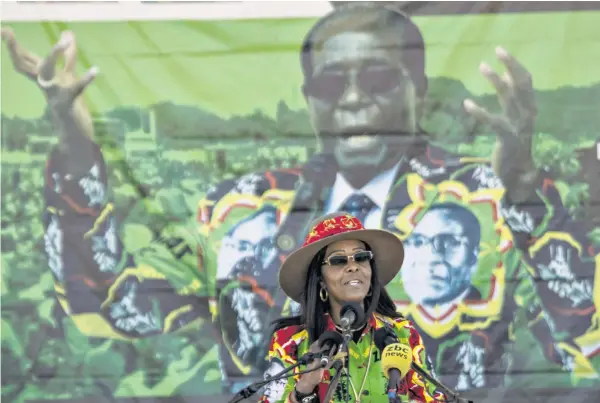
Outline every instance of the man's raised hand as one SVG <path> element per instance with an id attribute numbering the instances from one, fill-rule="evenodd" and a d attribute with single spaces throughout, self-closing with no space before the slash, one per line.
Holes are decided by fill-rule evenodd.
<path id="1" fill-rule="evenodd" d="M 53 107 L 69 107 L 97 75 L 98 69 L 93 67 L 79 79 L 76 75 L 77 52 L 75 36 L 71 31 L 63 32 L 59 40 L 53 47 L 45 58 L 36 55 L 26 49 L 18 42 L 12 29 L 5 27 L 1 30 L 3 40 L 7 45 L 11 59 L 17 71 L 35 82 L 44 91 Z M 64 65 L 60 70 L 57 66 L 60 56 L 64 56 Z"/>
<path id="2" fill-rule="evenodd" d="M 495 131 L 497 138 L 492 164 L 494 170 L 503 182 L 511 199 L 518 201 L 526 198 L 531 190 L 531 183 L 535 180 L 537 172 L 534 166 L 532 152 L 532 143 L 535 130 L 535 123 L 537 112 L 531 75 L 519 61 L 499 46 L 496 50 L 496 55 L 506 68 L 506 72 L 501 76 L 497 73 L 486 63 L 481 63 L 480 70 L 483 75 L 495 88 L 500 105 L 503 113 L 493 114 L 470 99 L 465 99 L 464 104 L 466 111 L 479 121 L 488 125 Z"/>

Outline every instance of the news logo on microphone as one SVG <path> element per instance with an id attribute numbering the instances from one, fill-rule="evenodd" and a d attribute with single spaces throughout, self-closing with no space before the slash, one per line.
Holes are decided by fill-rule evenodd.
<path id="1" fill-rule="evenodd" d="M 405 376 L 411 367 L 412 359 L 412 353 L 411 348 L 409 345 L 397 343 L 393 343 L 386 346 L 382 352 L 381 359 L 383 371 L 387 376 L 388 370 L 394 368 L 399 370 L 403 377 Z"/>
<path id="2" fill-rule="evenodd" d="M 385 347 L 383 352 L 383 356 L 395 357 L 399 357 L 402 359 L 409 359 L 410 355 L 410 346 L 397 343 L 393 343 Z"/>

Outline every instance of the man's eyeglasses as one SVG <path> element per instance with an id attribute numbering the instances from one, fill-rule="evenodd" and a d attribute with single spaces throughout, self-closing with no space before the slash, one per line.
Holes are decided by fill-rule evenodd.
<path id="1" fill-rule="evenodd" d="M 400 85 L 403 76 L 403 72 L 400 68 L 386 67 L 368 67 L 360 70 L 356 77 L 356 84 L 362 92 L 370 96 L 374 96 L 384 94 L 396 88 Z M 307 95 L 332 103 L 338 101 L 346 91 L 350 84 L 350 79 L 348 75 L 340 72 L 325 72 L 306 79 L 305 88 Z"/>
<path id="2" fill-rule="evenodd" d="M 349 256 L 338 255 L 334 255 L 327 258 L 323 263 L 332 266 L 346 266 L 351 259 L 357 263 L 363 263 L 369 261 L 373 258 L 373 253 L 370 251 L 361 251 Z"/>
<path id="3" fill-rule="evenodd" d="M 432 237 L 428 237 L 420 234 L 413 234 L 404 241 L 405 246 L 411 246 L 419 248 L 431 244 L 436 252 L 444 256 L 455 252 L 458 247 L 464 244 L 469 240 L 464 236 L 459 236 L 452 234 L 443 234 L 438 234 Z"/>

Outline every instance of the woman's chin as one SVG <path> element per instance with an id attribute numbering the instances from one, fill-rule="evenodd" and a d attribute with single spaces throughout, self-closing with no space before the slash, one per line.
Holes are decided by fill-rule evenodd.
<path id="1" fill-rule="evenodd" d="M 356 292 L 358 293 L 353 293 L 345 295 L 343 299 L 341 299 L 345 302 L 356 302 L 361 303 L 365 300 L 366 296 L 366 292 L 364 293 L 360 293 Z"/>

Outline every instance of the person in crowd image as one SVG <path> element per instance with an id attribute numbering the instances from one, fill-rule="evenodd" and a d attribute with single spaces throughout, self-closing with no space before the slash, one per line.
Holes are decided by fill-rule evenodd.
<path id="1" fill-rule="evenodd" d="M 504 357 L 513 342 L 512 325 L 518 309 L 526 310 L 528 327 L 548 360 L 583 378 L 599 377 L 590 361 L 600 342 L 594 284 L 600 258 L 588 241 L 586 224 L 575 220 L 563 204 L 552 170 L 534 165 L 532 154 L 537 112 L 531 73 L 501 46 L 494 52 L 507 71 L 501 76 L 483 62 L 479 70 L 497 92 L 501 113 L 492 113 L 467 98 L 463 108 L 497 135 L 491 159 L 457 156 L 436 145 L 419 124 L 428 90 L 424 39 L 417 25 L 395 7 L 356 3 L 340 5 L 316 21 L 303 39 L 300 52 L 301 89 L 319 148 L 304 166 L 251 173 L 215 184 L 198 203 L 197 217 L 158 229 L 146 247 L 130 250 L 124 246 L 110 194 L 105 157 L 96 140 L 83 94 L 96 75 L 94 68 L 78 79 L 75 73 L 77 48 L 74 33 L 66 32 L 44 58 L 25 50 L 8 27 L 1 30 L 15 67 L 43 91 L 60 135 L 58 145 L 50 151 L 45 172 L 45 248 L 62 312 L 72 318 L 79 330 L 90 337 L 141 338 L 187 329 L 211 320 L 218 334 L 218 358 L 225 392 L 235 392 L 263 375 L 271 339 L 274 319 L 302 314 L 307 329 L 298 343 L 306 350 L 319 337 L 315 332 L 335 325 L 335 315 L 307 318 L 308 303 L 334 310 L 338 289 L 333 285 L 322 304 L 314 294 L 307 303 L 277 280 L 290 270 L 283 261 L 310 235 L 313 219 L 344 210 L 366 229 L 387 231 L 405 245 L 406 257 L 399 273 L 379 262 L 375 244 L 354 245 L 374 255 L 362 269 L 370 271 L 370 285 L 369 308 L 367 325 L 358 333 L 356 346 L 369 346 L 369 330 L 388 323 L 401 338 L 408 338 L 413 348 L 423 343 L 426 349 L 414 356 L 445 385 L 461 390 L 503 385 L 507 369 Z M 317 267 L 309 261 L 293 269 L 326 282 L 345 270 L 330 264 Z M 295 385 L 308 393 L 320 383 L 315 374 L 298 384 L 269 385 L 271 395 L 289 395 Z M 516 287 L 530 287 L 535 298 L 526 306 L 514 297 Z M 436 393 L 420 386 L 416 375 L 406 386 L 422 399 Z M 271 345 L 293 335 L 280 328 Z M 380 385 L 366 387 L 373 393 L 384 393 Z M 306 286 L 299 276 L 294 286 Z M 55 63 L 64 56 L 64 69 Z M 339 256 L 358 256 L 345 250 Z M 315 282 L 309 292 L 319 292 Z"/>
<path id="2" fill-rule="evenodd" d="M 349 401 L 389 402 L 388 391 L 390 387 L 387 379 L 384 375 L 387 357 L 376 345 L 377 333 L 387 328 L 396 339 L 405 343 L 415 364 L 422 366 L 426 356 L 420 335 L 410 322 L 397 312 L 395 305 L 384 286 L 395 277 L 402 265 L 404 254 L 402 243 L 395 234 L 384 230 L 364 228 L 361 221 L 346 212 L 336 212 L 316 219 L 309 226 L 310 230 L 303 245 L 286 258 L 279 274 L 279 281 L 282 291 L 302 307 L 299 316 L 278 319 L 270 345 L 268 374 L 278 373 L 280 368 L 292 366 L 305 354 L 319 351 L 319 340 L 327 332 L 345 333 L 342 319 L 345 303 L 359 304 L 360 314 L 346 331 L 349 336 L 347 355 L 336 369 L 318 368 L 321 363 L 317 358 L 306 367 L 315 371 L 272 382 L 258 401 L 265 403 L 286 402 L 302 403 L 317 402 L 346 402 L 346 391 L 350 391 Z M 445 401 L 446 397 L 411 369 L 402 373 L 402 380 L 395 385 L 398 394 L 417 402 Z M 336 371 L 342 371 L 336 384 L 331 380 L 336 378 Z M 296 373 L 305 368 L 296 366 Z"/>

